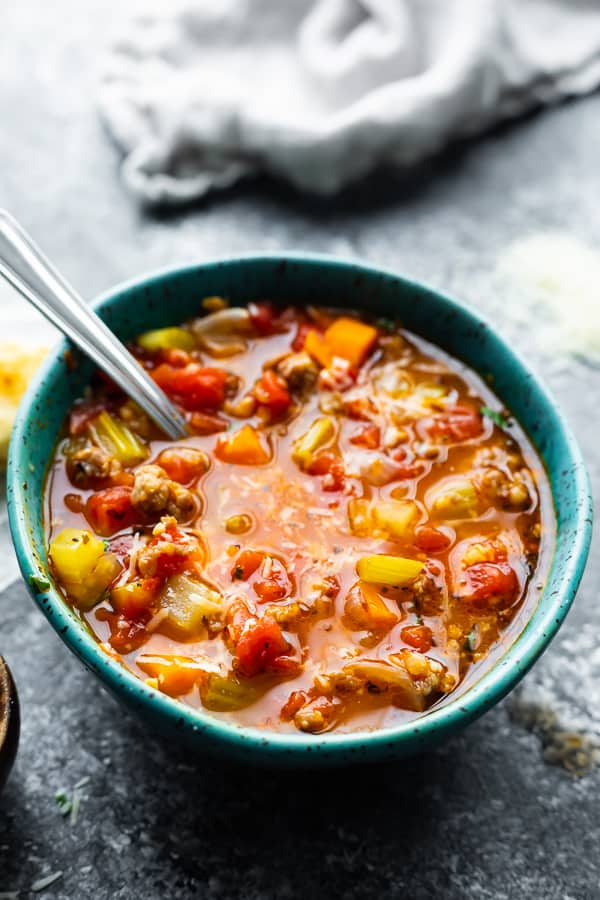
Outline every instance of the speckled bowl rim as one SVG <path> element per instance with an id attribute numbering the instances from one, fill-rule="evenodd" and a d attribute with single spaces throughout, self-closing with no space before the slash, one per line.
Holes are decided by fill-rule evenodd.
<path id="1" fill-rule="evenodd" d="M 553 583 L 553 602 L 542 610 L 541 597 L 526 627 L 498 661 L 461 695 L 417 719 L 386 729 L 368 732 L 316 735 L 282 733 L 232 724 L 192 708 L 149 687 L 104 652 L 83 626 L 76 627 L 63 598 L 54 586 L 37 594 L 31 585 L 31 578 L 40 575 L 40 564 L 34 553 L 27 525 L 27 496 L 21 485 L 30 477 L 25 437 L 33 409 L 33 401 L 69 345 L 62 340 L 42 366 L 20 405 L 10 444 L 7 476 L 10 527 L 23 577 L 35 601 L 66 645 L 106 684 L 110 691 L 132 706 L 162 720 L 172 733 L 188 729 L 214 744 L 213 750 L 229 747 L 236 755 L 272 757 L 291 756 L 299 764 L 320 757 L 329 757 L 342 763 L 354 759 L 373 759 L 393 754 L 404 755 L 431 745 L 445 733 L 453 733 L 491 708 L 516 685 L 552 640 L 570 608 L 583 573 L 589 549 L 592 527 L 592 498 L 588 474 L 576 439 L 546 387 L 484 318 L 460 302 L 425 283 L 361 261 L 313 253 L 282 252 L 270 254 L 248 253 L 180 266 L 167 267 L 123 282 L 103 293 L 92 304 L 99 312 L 128 291 L 212 267 L 256 263 L 283 263 L 350 268 L 369 278 L 393 278 L 401 289 L 424 291 L 434 296 L 474 327 L 487 327 L 500 345 L 505 358 L 533 382 L 539 398 L 552 407 L 571 458 L 565 461 L 573 470 L 577 497 L 577 526 L 572 537 L 568 562 L 559 574 L 559 584 Z"/>

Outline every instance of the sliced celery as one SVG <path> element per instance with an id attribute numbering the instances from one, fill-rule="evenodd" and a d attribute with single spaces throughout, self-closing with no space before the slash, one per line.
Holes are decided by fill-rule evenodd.
<path id="1" fill-rule="evenodd" d="M 204 707 L 212 711 L 227 712 L 243 709 L 256 701 L 261 693 L 257 686 L 241 679 L 232 674 L 225 677 L 217 674 L 212 674 L 200 684 L 200 694 Z"/>
<path id="2" fill-rule="evenodd" d="M 222 596 L 203 583 L 191 579 L 183 575 L 170 578 L 161 597 L 160 604 L 161 608 L 167 611 L 168 615 L 165 623 L 170 631 L 180 639 L 195 639 L 205 634 L 208 624 L 219 621 L 222 615 Z"/>
<path id="3" fill-rule="evenodd" d="M 145 443 L 121 421 L 106 411 L 102 411 L 94 420 L 90 427 L 93 437 L 104 450 L 119 461 L 124 466 L 134 466 L 145 460 L 149 454 L 149 450 Z"/>
<path id="4" fill-rule="evenodd" d="M 381 554 L 376 554 L 363 557 L 357 562 L 357 571 L 360 579 L 368 583 L 402 586 L 411 584 L 423 570 L 424 564 L 417 560 Z"/>

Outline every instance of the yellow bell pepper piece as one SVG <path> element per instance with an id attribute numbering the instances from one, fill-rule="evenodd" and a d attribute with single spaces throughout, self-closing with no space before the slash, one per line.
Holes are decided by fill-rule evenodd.
<path id="1" fill-rule="evenodd" d="M 104 542 L 96 537 L 90 531 L 72 528 L 64 528 L 51 542 L 49 552 L 55 572 L 62 583 L 83 583 L 90 575 L 105 550 Z"/>
<path id="2" fill-rule="evenodd" d="M 400 539 L 410 537 L 419 515 L 418 506 L 411 500 L 384 500 L 376 502 L 373 506 L 372 513 L 375 525 L 389 537 Z"/>
<path id="3" fill-rule="evenodd" d="M 292 450 L 292 460 L 301 468 L 306 468 L 310 463 L 313 457 L 315 451 L 331 441 L 335 433 L 335 427 L 333 421 L 327 417 L 321 417 L 313 422 L 307 432 L 295 441 Z"/>
<path id="4" fill-rule="evenodd" d="M 60 532 L 50 545 L 49 552 L 52 563 L 59 580 L 69 596 L 80 609 L 90 609 L 98 602 L 104 592 L 121 571 L 122 567 L 114 554 L 105 551 L 104 542 L 94 536 L 88 531 L 71 528 L 67 528 Z"/>
<path id="5" fill-rule="evenodd" d="M 357 572 L 360 579 L 368 583 L 396 586 L 403 586 L 411 584 L 423 570 L 424 563 L 412 559 L 381 554 L 376 554 L 363 557 L 357 562 Z"/>
<path id="6" fill-rule="evenodd" d="M 150 352 L 153 352 L 165 349 L 180 349 L 189 352 L 195 348 L 196 344 L 195 340 L 191 332 L 179 327 L 166 327 L 166 328 L 151 330 L 144 333 L 137 338 L 136 343 L 143 349 Z"/>

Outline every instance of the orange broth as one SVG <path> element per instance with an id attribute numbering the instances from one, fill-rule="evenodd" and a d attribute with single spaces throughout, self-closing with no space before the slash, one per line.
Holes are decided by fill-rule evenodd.
<path id="1" fill-rule="evenodd" d="M 51 561 L 57 580 L 103 649 L 150 685 L 210 714 L 240 724 L 281 731 L 338 732 L 387 728 L 420 715 L 466 687 L 496 660 L 523 629 L 537 602 L 549 566 L 554 540 L 554 520 L 549 481 L 527 437 L 478 374 L 398 324 L 334 310 L 271 307 L 267 303 L 251 305 L 249 315 L 207 340 L 197 320 L 182 327 L 188 338 L 168 339 L 187 346 L 144 349 L 147 339 L 131 345 L 133 352 L 186 413 L 194 434 L 177 444 L 165 440 L 114 386 L 98 378 L 67 424 L 50 471 L 46 496 L 46 519 Z M 103 566 L 65 578 L 57 539 L 65 528 L 103 538 Z M 121 465 L 96 424 L 102 410 L 137 438 L 143 458 Z M 182 447 L 193 448 L 196 474 L 181 486 L 187 475 L 176 456 Z M 303 456 L 299 444 L 317 421 L 321 440 Z M 400 584 L 376 581 L 382 556 L 386 558 Z M 105 520 L 117 500 L 124 519 Z M 141 586 L 136 597 L 118 589 L 133 582 Z M 191 600 L 190 585 L 202 585 L 200 600 Z M 229 437 L 248 427 L 239 448 Z M 165 468 L 146 471 L 159 460 Z M 197 617 L 202 601 L 209 612 Z M 88 502 L 96 494 L 99 511 Z M 208 307 L 224 305 L 211 297 Z"/>

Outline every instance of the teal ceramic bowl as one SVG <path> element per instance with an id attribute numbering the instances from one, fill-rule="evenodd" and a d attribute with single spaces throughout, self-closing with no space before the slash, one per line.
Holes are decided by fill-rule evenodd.
<path id="1" fill-rule="evenodd" d="M 168 325 L 197 314 L 199 299 L 208 295 L 225 295 L 238 304 L 258 298 L 364 308 L 379 315 L 398 315 L 407 328 L 437 344 L 481 373 L 493 375 L 495 391 L 518 419 L 544 460 L 550 479 L 557 520 L 556 548 L 547 583 L 528 625 L 500 659 L 464 693 L 418 719 L 390 730 L 369 733 L 312 735 L 280 734 L 233 726 L 191 709 L 148 687 L 103 653 L 58 593 L 47 567 L 42 516 L 42 498 L 46 472 L 65 414 L 90 377 L 91 367 L 85 360 L 75 372 L 69 371 L 64 356 L 66 343 L 51 355 L 21 404 L 11 443 L 8 471 L 10 525 L 22 572 L 34 599 L 64 642 L 118 699 L 144 717 L 153 729 L 199 750 L 226 753 L 249 762 L 289 765 L 341 764 L 398 757 L 428 749 L 480 716 L 514 687 L 551 641 L 568 611 L 583 572 L 590 542 L 592 514 L 590 488 L 581 454 L 571 432 L 544 387 L 488 324 L 456 301 L 398 275 L 358 264 L 319 256 L 285 255 L 242 257 L 159 272 L 115 288 L 96 301 L 96 311 L 121 338 L 127 339 L 146 329 Z"/>

